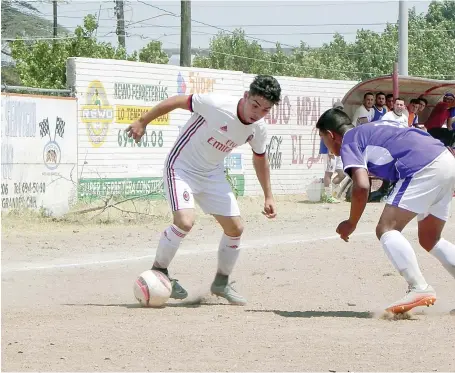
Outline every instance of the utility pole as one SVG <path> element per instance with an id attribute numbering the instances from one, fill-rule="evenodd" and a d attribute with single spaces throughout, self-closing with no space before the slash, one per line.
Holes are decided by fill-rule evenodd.
<path id="1" fill-rule="evenodd" d="M 405 0 L 400 0 L 399 3 L 399 74 L 407 76 L 408 74 L 408 8 Z"/>
<path id="2" fill-rule="evenodd" d="M 57 0 L 53 0 L 53 38 L 54 38 L 53 42 L 55 43 L 58 33 L 58 28 L 57 9 Z"/>
<path id="3" fill-rule="evenodd" d="M 124 10 L 124 1 L 122 0 L 115 0 L 115 9 L 117 17 L 117 25 L 116 32 L 118 36 L 118 41 L 119 45 L 126 49 L 125 35 L 125 31 Z"/>
<path id="4" fill-rule="evenodd" d="M 180 55 L 180 66 L 189 67 L 191 66 L 191 0 L 181 0 L 181 32 Z"/>

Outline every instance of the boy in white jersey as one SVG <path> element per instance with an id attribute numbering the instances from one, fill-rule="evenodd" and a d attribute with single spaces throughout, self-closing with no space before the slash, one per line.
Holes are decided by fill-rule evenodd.
<path id="1" fill-rule="evenodd" d="M 348 115 L 340 110 L 332 109 L 325 112 L 319 119 L 316 125 L 322 138 L 328 149 L 336 155 L 341 155 L 345 171 L 353 180 L 350 217 L 338 225 L 337 232 L 343 240 L 348 241 L 350 235 L 354 232 L 368 201 L 369 187 L 368 172 L 382 179 L 396 182 L 376 228 L 376 234 L 382 245 L 386 254 L 396 269 L 404 278 L 408 284 L 409 289 L 405 297 L 389 305 L 386 310 L 396 313 L 406 312 L 417 306 L 432 305 L 436 300 L 436 294 L 433 288 L 427 283 L 420 270 L 415 253 L 411 245 L 401 232 L 411 220 L 417 217 L 419 242 L 424 249 L 434 256 L 455 279 L 455 245 L 441 237 L 444 226 L 449 217 L 453 191 L 455 186 L 455 155 L 452 150 L 425 132 L 414 128 L 402 128 L 387 120 L 381 120 L 358 127 L 353 126 Z"/>
<path id="2" fill-rule="evenodd" d="M 275 204 L 271 188 L 269 163 L 266 155 L 267 129 L 263 119 L 280 100 L 281 88 L 277 80 L 271 76 L 259 75 L 253 81 L 248 92 L 239 97 L 211 94 L 195 94 L 188 96 L 175 96 L 164 100 L 127 128 L 128 135 L 138 142 L 144 133 L 146 125 L 153 120 L 178 108 L 193 112 L 192 116 L 182 130 L 166 160 L 163 174 L 166 196 L 173 213 L 173 224 L 162 233 L 152 269 L 161 271 L 169 277 L 168 268 L 182 240 L 189 232 L 193 226 L 195 218 L 194 202 L 197 202 L 205 213 L 213 215 L 222 227 L 224 232 L 218 249 L 218 269 L 211 287 L 212 293 L 226 299 L 232 304 L 246 305 L 246 299 L 235 291 L 228 280 L 239 255 L 240 241 L 243 230 L 243 226 L 237 201 L 225 176 L 224 169 L 224 159 L 236 147 L 249 143 L 253 151 L 253 165 L 264 193 L 265 200 L 263 214 L 270 219 L 276 216 Z M 171 297 L 175 299 L 184 299 L 189 295 L 176 279 L 171 279 L 173 289 Z"/>

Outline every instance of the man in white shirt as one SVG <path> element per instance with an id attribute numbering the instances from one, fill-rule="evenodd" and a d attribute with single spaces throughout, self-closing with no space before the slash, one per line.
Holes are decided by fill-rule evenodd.
<path id="1" fill-rule="evenodd" d="M 367 123 L 372 122 L 375 114 L 373 107 L 374 103 L 374 96 L 372 92 L 368 92 L 364 94 L 363 104 L 358 107 L 353 116 L 352 124 L 355 126 L 361 125 Z"/>
<path id="2" fill-rule="evenodd" d="M 211 287 L 212 294 L 225 298 L 232 304 L 245 305 L 246 301 L 244 297 L 235 291 L 228 281 L 238 257 L 243 226 L 238 204 L 224 173 L 224 160 L 234 148 L 249 142 L 253 152 L 253 165 L 264 193 L 265 200 L 263 213 L 268 219 L 276 216 L 275 204 L 271 188 L 269 163 L 266 155 L 267 129 L 263 119 L 280 100 L 281 88 L 277 80 L 271 76 L 259 75 L 251 83 L 249 91 L 238 97 L 213 94 L 195 94 L 188 96 L 173 96 L 161 102 L 127 128 L 128 136 L 134 138 L 137 143 L 144 134 L 145 128 L 151 121 L 176 109 L 190 110 L 193 114 L 182 130 L 166 159 L 163 172 L 166 197 L 173 213 L 173 223 L 161 235 L 152 269 L 160 271 L 169 277 L 168 268 L 182 241 L 192 228 L 195 220 L 195 200 L 205 213 L 213 215 L 220 224 L 224 232 L 218 249 L 218 269 Z M 171 299 L 184 299 L 189 295 L 176 279 L 171 279 L 172 287 Z"/>
<path id="3" fill-rule="evenodd" d="M 382 120 L 388 120 L 398 122 L 399 126 L 402 127 L 408 127 L 408 117 L 403 113 L 405 109 L 405 104 L 404 100 L 398 97 L 395 101 L 393 111 L 390 111 L 385 114 L 382 118 Z"/>

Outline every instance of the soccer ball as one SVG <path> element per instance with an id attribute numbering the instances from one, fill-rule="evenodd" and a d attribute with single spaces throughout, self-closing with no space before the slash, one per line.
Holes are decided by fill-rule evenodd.
<path id="1" fill-rule="evenodd" d="M 162 307 L 168 300 L 172 291 L 172 284 L 166 275 L 159 271 L 153 270 L 147 270 L 140 274 L 134 283 L 134 296 L 143 307 Z"/>

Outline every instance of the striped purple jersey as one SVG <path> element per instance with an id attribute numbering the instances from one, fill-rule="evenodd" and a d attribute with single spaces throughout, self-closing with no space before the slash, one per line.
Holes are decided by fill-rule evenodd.
<path id="1" fill-rule="evenodd" d="M 403 128 L 399 127 L 393 122 L 381 120 L 351 129 L 344 135 L 340 152 L 345 172 L 349 174 L 349 169 L 355 167 L 366 168 L 373 176 L 393 182 L 412 176 L 432 162 L 447 149 L 442 143 L 425 132 L 413 127 Z"/>

